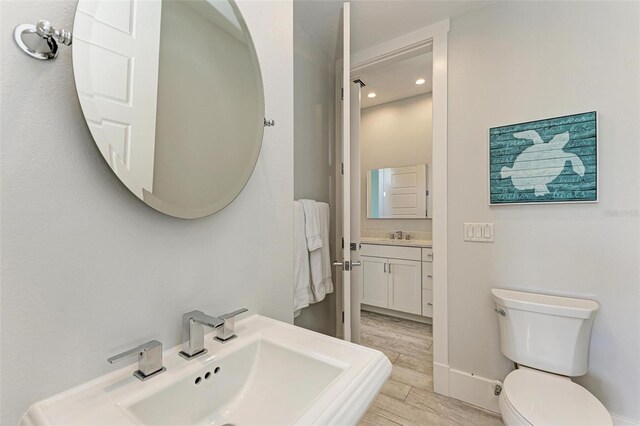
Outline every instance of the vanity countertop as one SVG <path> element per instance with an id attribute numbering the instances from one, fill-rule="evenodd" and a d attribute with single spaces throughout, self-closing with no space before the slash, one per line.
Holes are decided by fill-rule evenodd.
<path id="1" fill-rule="evenodd" d="M 386 238 L 361 237 L 361 243 L 364 244 L 387 245 L 400 246 L 415 247 L 432 248 L 432 240 L 421 240 L 417 239 L 409 240 L 402 240 Z"/>

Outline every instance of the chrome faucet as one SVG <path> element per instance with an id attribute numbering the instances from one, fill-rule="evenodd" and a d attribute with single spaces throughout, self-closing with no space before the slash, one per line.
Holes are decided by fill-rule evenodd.
<path id="1" fill-rule="evenodd" d="M 183 350 L 178 354 L 188 360 L 195 358 L 208 352 L 204 347 L 204 324 L 215 329 L 224 326 L 224 320 L 219 318 L 207 315 L 198 310 L 194 310 L 183 315 L 182 323 L 183 345 Z"/>
<path id="2" fill-rule="evenodd" d="M 220 316 L 220 319 L 224 320 L 223 326 L 217 329 L 217 335 L 215 338 L 218 342 L 224 343 L 237 337 L 235 333 L 235 317 L 240 314 L 248 311 L 248 308 L 242 308 L 237 310 Z"/>
<path id="3" fill-rule="evenodd" d="M 218 334 L 215 339 L 223 343 L 238 336 L 234 335 L 235 316 L 248 310 L 245 307 L 236 311 L 216 317 L 210 316 L 198 310 L 195 310 L 184 314 L 182 319 L 183 349 L 179 354 L 183 358 L 190 360 L 206 353 L 207 351 L 204 347 L 204 325 L 218 330 Z"/>
<path id="4" fill-rule="evenodd" d="M 134 376 L 140 380 L 144 381 L 167 370 L 162 363 L 162 344 L 156 340 L 152 340 L 137 347 L 106 359 L 108 362 L 112 364 L 121 360 L 138 355 L 138 370 L 133 373 Z"/>
<path id="5" fill-rule="evenodd" d="M 396 231 L 395 234 L 397 239 L 402 240 L 403 238 L 403 231 Z"/>

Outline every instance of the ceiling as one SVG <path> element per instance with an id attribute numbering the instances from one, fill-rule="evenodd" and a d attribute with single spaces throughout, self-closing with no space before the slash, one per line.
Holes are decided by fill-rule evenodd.
<path id="1" fill-rule="evenodd" d="M 432 53 L 429 52 L 400 61 L 382 64 L 368 69 L 357 76 L 367 84 L 362 88 L 361 103 L 361 108 L 366 108 L 377 105 L 430 92 L 432 91 Z M 421 78 L 426 82 L 418 86 L 415 81 Z M 369 98 L 368 94 L 373 93 L 377 95 L 373 98 Z"/>
<path id="2" fill-rule="evenodd" d="M 451 18 L 470 11 L 485 7 L 493 3 L 492 1 L 472 0 L 468 1 L 392 0 L 351 0 L 351 52 L 356 52 L 437 22 L 447 18 Z M 305 30 L 321 47 L 332 59 L 336 58 L 338 36 L 341 19 L 340 18 L 343 1 L 339 0 L 294 0 L 294 21 L 295 25 Z"/>

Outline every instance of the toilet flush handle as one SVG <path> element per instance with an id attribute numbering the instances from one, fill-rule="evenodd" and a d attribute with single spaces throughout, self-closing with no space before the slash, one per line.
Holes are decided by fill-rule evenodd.
<path id="1" fill-rule="evenodd" d="M 506 314 L 504 310 L 503 309 L 499 309 L 495 308 L 494 311 L 498 314 L 502 316 L 506 316 Z"/>

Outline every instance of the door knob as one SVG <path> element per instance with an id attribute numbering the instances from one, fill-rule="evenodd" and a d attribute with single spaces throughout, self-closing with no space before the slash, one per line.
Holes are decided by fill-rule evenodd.
<path id="1" fill-rule="evenodd" d="M 352 262 L 346 261 L 333 261 L 332 265 L 335 266 L 340 266 L 342 267 L 344 271 L 349 271 L 351 270 L 353 266 L 361 266 L 361 262 L 359 261 Z"/>

